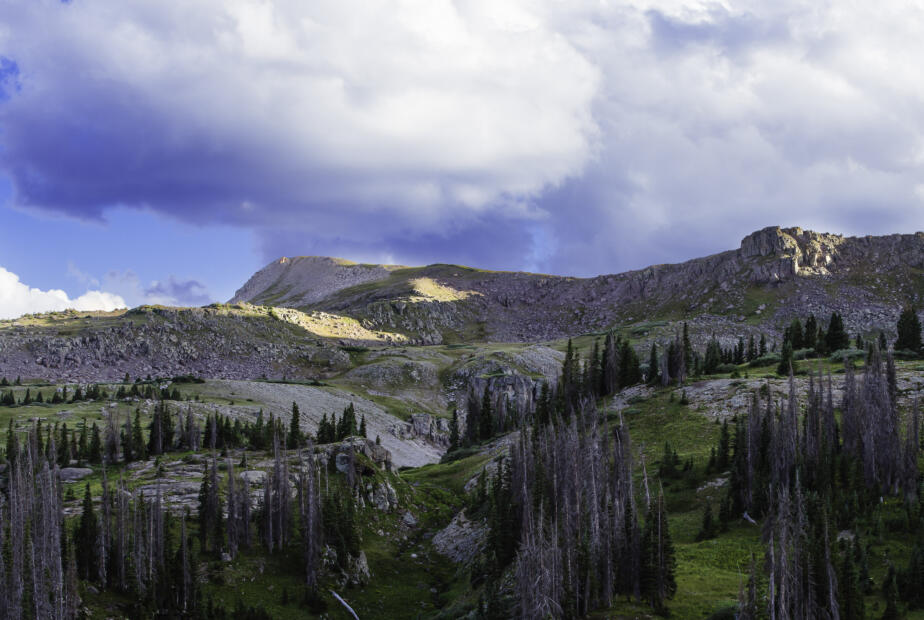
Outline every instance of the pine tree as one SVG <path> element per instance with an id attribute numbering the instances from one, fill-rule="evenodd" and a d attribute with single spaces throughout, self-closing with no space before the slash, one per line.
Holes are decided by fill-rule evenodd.
<path id="1" fill-rule="evenodd" d="M 922 327 L 916 311 L 913 306 L 908 306 L 900 314 L 897 324 L 897 332 L 898 336 L 895 345 L 895 351 L 904 350 L 911 351 L 917 353 L 922 352 Z"/>
<path id="2" fill-rule="evenodd" d="M 730 437 L 727 419 L 724 419 L 721 427 L 718 448 L 716 455 L 716 467 L 717 471 L 722 472 L 726 470 L 730 463 Z"/>
<path id="3" fill-rule="evenodd" d="M 647 379 L 649 384 L 657 384 L 660 378 L 659 367 L 659 361 L 657 349 L 657 344 L 653 341 L 651 346 L 649 360 L 649 371 Z"/>
<path id="4" fill-rule="evenodd" d="M 849 348 L 849 338 L 845 330 L 843 320 L 839 313 L 833 312 L 829 321 L 828 330 L 825 338 L 827 349 L 830 353 Z"/>
<path id="5" fill-rule="evenodd" d="M 672 541 L 670 535 L 664 501 L 662 491 L 650 508 L 642 537 L 641 584 L 643 597 L 658 614 L 666 611 L 666 601 L 675 595 L 677 588 L 675 573 L 676 562 Z"/>
<path id="6" fill-rule="evenodd" d="M 359 436 L 364 437 L 362 438 L 367 438 L 367 429 L 366 425 L 365 414 L 362 414 L 359 429 Z"/>
<path id="7" fill-rule="evenodd" d="M 454 450 L 460 447 L 459 442 L 460 440 L 459 425 L 457 409 L 454 406 L 452 413 L 452 417 L 450 425 L 450 442 L 449 451 Z"/>
<path id="8" fill-rule="evenodd" d="M 141 460 L 145 460 L 147 457 L 143 435 L 142 426 L 140 420 L 140 410 L 136 409 L 134 418 L 134 422 L 132 426 L 131 433 L 132 452 L 135 459 Z"/>
<path id="9" fill-rule="evenodd" d="M 290 447 L 297 447 L 301 445 L 302 434 L 300 428 L 300 413 L 297 403 L 293 401 L 292 405 L 290 421 L 290 425 L 287 442 Z"/>
<path id="10" fill-rule="evenodd" d="M 839 594 L 838 599 L 840 616 L 841 620 L 865 620 L 865 605 L 858 574 L 852 553 L 848 550 L 844 555 L 841 565 L 841 569 L 838 578 Z"/>
<path id="11" fill-rule="evenodd" d="M 707 504 L 704 510 L 701 527 L 696 537 L 697 542 L 710 539 L 715 538 L 717 534 L 715 521 L 714 520 L 711 505 Z"/>
<path id="12" fill-rule="evenodd" d="M 777 374 L 785 376 L 789 375 L 793 369 L 793 351 L 791 342 L 788 339 L 783 342 L 780 361 L 777 368 Z"/>
<path id="13" fill-rule="evenodd" d="M 90 441 L 87 451 L 87 460 L 93 464 L 98 464 L 102 462 L 102 442 L 99 427 L 95 421 L 92 426 Z"/>
<path id="14" fill-rule="evenodd" d="M 77 560 L 78 573 L 81 579 L 89 581 L 96 581 L 99 576 L 99 523 L 93 507 L 93 502 L 90 490 L 89 483 L 87 483 L 82 508 L 82 513 L 77 528 L 74 533 L 74 542 Z"/>
<path id="15" fill-rule="evenodd" d="M 886 578 L 883 585 L 883 595 L 886 600 L 886 607 L 882 616 L 882 620 L 898 620 L 902 617 L 898 607 L 898 593 L 896 576 L 894 566 L 890 565 Z"/>
<path id="16" fill-rule="evenodd" d="M 494 435 L 494 417 L 493 406 L 489 389 L 486 384 L 481 403 L 479 418 L 479 439 L 484 440 L 488 439 Z"/>
<path id="17" fill-rule="evenodd" d="M 813 313 L 806 319 L 803 335 L 803 347 L 809 349 L 814 350 L 817 343 L 817 332 L 818 328 L 817 321 Z"/>

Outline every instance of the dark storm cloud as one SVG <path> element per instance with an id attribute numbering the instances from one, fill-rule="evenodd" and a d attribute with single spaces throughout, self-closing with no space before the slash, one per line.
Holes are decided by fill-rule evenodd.
<path id="1" fill-rule="evenodd" d="M 591 276 L 733 248 L 747 232 L 773 223 L 856 234 L 920 229 L 924 171 L 924 88 L 917 79 L 922 11 L 910 3 L 887 13 L 861 5 L 840 11 L 814 4 L 747 2 L 730 5 L 674 2 L 614 3 L 424 3 L 414 8 L 381 0 L 358 11 L 341 2 L 205 2 L 191 7 L 181 2 L 65 5 L 43 1 L 7 3 L 0 43 L 0 166 L 13 181 L 15 203 L 87 219 L 103 218 L 113 205 L 145 209 L 195 223 L 229 223 L 256 231 L 266 260 L 287 254 L 333 254 L 356 260 L 412 264 L 440 261 Z M 205 294 L 172 281 L 159 293 L 195 304 Z"/>

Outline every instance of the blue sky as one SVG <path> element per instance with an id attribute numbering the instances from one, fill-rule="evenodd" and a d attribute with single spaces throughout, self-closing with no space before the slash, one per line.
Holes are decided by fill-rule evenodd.
<path id="1" fill-rule="evenodd" d="M 100 3 L 11 0 L 0 7 L 0 317 L 29 310 L 148 303 L 198 304 L 227 298 L 260 266 L 281 255 L 322 254 L 364 261 L 415 264 L 446 262 L 574 275 L 610 273 L 732 249 L 750 231 L 775 223 L 853 235 L 916 231 L 924 220 L 924 89 L 918 73 L 924 54 L 924 11 L 917 3 L 781 2 L 466 0 L 462 1 L 224 0 Z"/>

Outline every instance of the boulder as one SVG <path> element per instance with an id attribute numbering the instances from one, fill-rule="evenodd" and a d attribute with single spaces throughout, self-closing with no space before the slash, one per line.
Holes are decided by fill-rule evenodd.
<path id="1" fill-rule="evenodd" d="M 384 512 L 390 512 L 398 506 L 398 499 L 394 488 L 386 481 L 376 485 L 372 493 L 371 502 L 377 510 Z"/>
<path id="2" fill-rule="evenodd" d="M 257 470 L 249 470 L 241 473 L 240 477 L 251 485 L 262 485 L 266 478 L 267 474 L 265 471 Z"/>
<path id="3" fill-rule="evenodd" d="M 89 468 L 69 467 L 59 469 L 60 477 L 63 482 L 73 482 L 84 478 L 92 474 L 93 470 Z"/>

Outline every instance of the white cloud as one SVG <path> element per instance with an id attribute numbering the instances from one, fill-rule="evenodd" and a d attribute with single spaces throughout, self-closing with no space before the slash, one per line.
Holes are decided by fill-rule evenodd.
<path id="1" fill-rule="evenodd" d="M 164 279 L 151 281 L 145 286 L 133 270 L 110 270 L 103 278 L 103 285 L 106 289 L 115 291 L 126 299 L 134 306 L 146 304 L 183 307 L 206 305 L 214 301 L 205 285 L 194 279 L 179 279 L 173 275 L 169 275 Z"/>
<path id="2" fill-rule="evenodd" d="M 72 299 L 63 290 L 53 289 L 45 291 L 31 287 L 21 282 L 16 274 L 0 267 L 0 319 L 16 318 L 25 314 L 70 309 L 81 311 L 100 310 L 108 311 L 125 307 L 125 302 L 120 296 L 96 290 L 87 292 L 80 296 Z"/>
<path id="3" fill-rule="evenodd" d="M 362 1 L 208 0 L 203 2 L 126 0 L 117 4 L 29 2 L 5 4 L 0 49 L 20 65 L 22 90 L 4 106 L 11 168 L 35 156 L 29 173 L 14 174 L 19 200 L 59 209 L 83 191 L 94 206 L 137 200 L 158 206 L 159 181 L 166 175 L 175 198 L 187 181 L 198 190 L 216 183 L 241 193 L 229 204 L 250 205 L 233 215 L 243 220 L 266 217 L 287 201 L 300 206 L 349 202 L 354 214 L 387 206 L 410 217 L 401 226 L 412 225 L 417 209 L 427 207 L 431 222 L 474 215 L 494 200 L 514 196 L 522 200 L 580 171 L 591 156 L 597 131 L 590 108 L 600 80 L 597 70 L 526 0 L 499 4 L 489 0 Z M 61 201 L 44 192 L 56 190 L 42 183 L 30 185 L 29 174 L 55 182 L 68 148 L 53 154 L 32 151 L 21 118 L 37 112 L 37 105 L 44 122 L 81 136 L 81 171 L 107 177 L 102 187 L 119 187 L 123 195 L 111 195 L 87 178 L 70 178 L 81 188 Z"/>
<path id="4" fill-rule="evenodd" d="M 151 209 L 198 223 L 220 222 L 252 227 L 269 255 L 307 252 L 452 260 L 460 254 L 453 239 L 466 240 L 469 257 L 500 256 L 504 263 L 563 273 L 606 273 L 733 247 L 748 231 L 770 224 L 799 225 L 855 235 L 920 229 L 924 147 L 924 81 L 917 78 L 924 53 L 924 10 L 917 1 L 859 2 L 660 0 L 506 0 L 317 0 L 242 0 L 83 2 L 17 1 L 2 4 L 0 53 L 19 64 L 18 90 L 0 105 L 0 165 L 12 176 L 18 202 L 93 218 L 112 205 Z M 139 304 L 146 295 L 177 288 L 169 283 L 137 287 Z M 512 229 L 501 248 L 489 233 L 500 225 Z"/>

